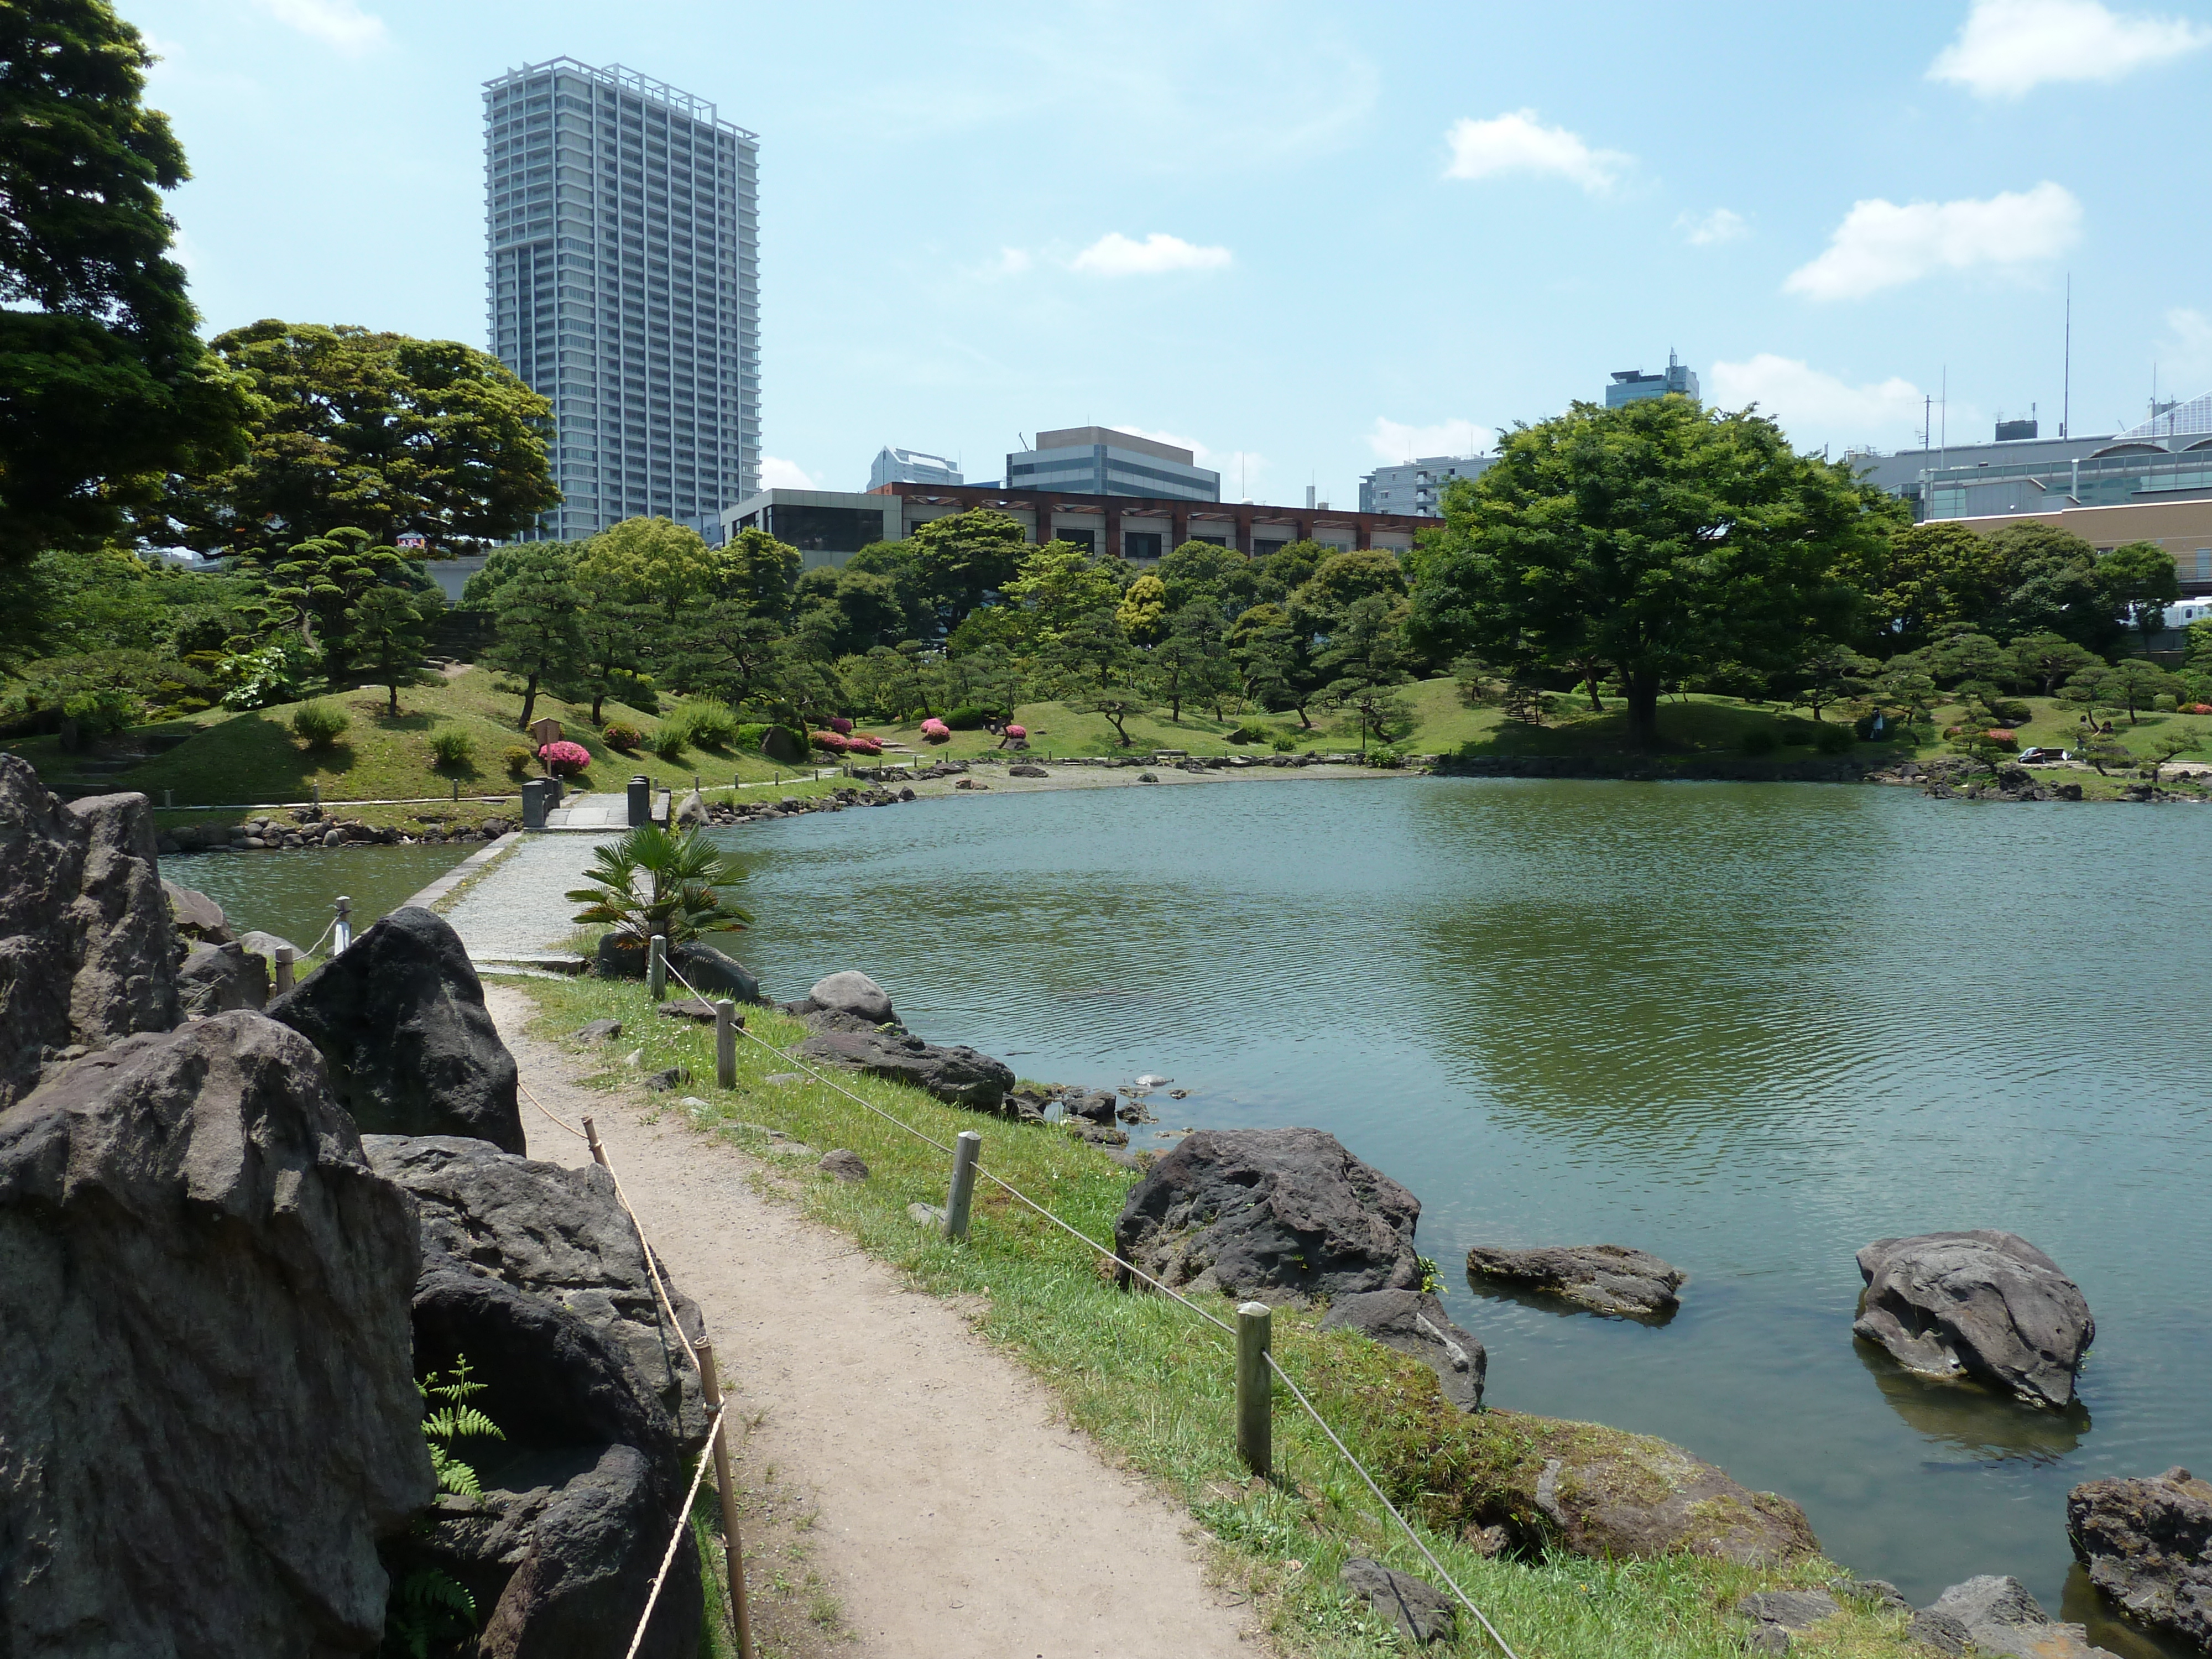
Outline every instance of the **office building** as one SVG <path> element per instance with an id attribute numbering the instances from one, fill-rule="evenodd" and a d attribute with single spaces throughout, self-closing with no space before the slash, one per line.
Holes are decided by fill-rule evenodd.
<path id="1" fill-rule="evenodd" d="M 1192 451 L 1135 434 L 1091 426 L 1036 433 L 1033 449 L 1008 454 L 1004 483 L 1009 490 L 1038 489 L 1218 502 L 1220 474 L 1196 466 Z"/>
<path id="2" fill-rule="evenodd" d="M 964 482 L 956 464 L 942 457 L 886 446 L 879 452 L 872 465 L 868 487 L 872 490 L 898 482 L 958 485 Z"/>
<path id="3" fill-rule="evenodd" d="M 601 70 L 564 57 L 514 70 L 484 85 L 489 321 L 494 355 L 554 405 L 553 473 L 564 501 L 538 520 L 538 538 L 587 536 L 627 517 L 652 514 L 712 527 L 726 507 L 758 490 L 760 418 L 757 136 L 719 118 L 714 104 L 615 64 Z"/>
<path id="4" fill-rule="evenodd" d="M 1479 477 L 1497 458 L 1488 454 L 1467 457 L 1425 457 L 1394 466 L 1382 467 L 1362 477 L 1359 487 L 1359 510 L 1441 518 L 1440 497 L 1443 487 L 1455 478 Z"/>
<path id="5" fill-rule="evenodd" d="M 1676 392 L 1696 400 L 1699 396 L 1699 383 L 1695 373 L 1680 363 L 1671 349 L 1667 370 L 1662 374 L 1644 374 L 1640 368 L 1613 372 L 1603 395 L 1607 409 L 1619 408 L 1632 403 Z"/>
<path id="6" fill-rule="evenodd" d="M 1033 544 L 1059 540 L 1145 565 L 1188 541 L 1207 542 L 1264 558 L 1295 540 L 1310 540 L 1339 550 L 1382 549 L 1402 555 L 1412 549 L 1415 532 L 1433 521 L 1406 514 L 1349 512 L 1321 504 L 1301 507 L 1194 501 L 1175 496 L 895 483 L 865 494 L 770 488 L 724 512 L 720 532 L 726 540 L 746 528 L 759 527 L 800 550 L 805 568 L 842 564 L 851 554 L 874 542 L 902 540 L 928 520 L 983 507 L 1013 518 Z"/>

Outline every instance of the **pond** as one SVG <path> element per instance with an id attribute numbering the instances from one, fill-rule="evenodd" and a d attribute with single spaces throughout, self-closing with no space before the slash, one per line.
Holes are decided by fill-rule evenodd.
<path id="1" fill-rule="evenodd" d="M 458 842 L 451 845 L 370 846 L 266 852 L 217 852 L 164 855 L 160 861 L 163 878 L 205 893 L 222 907 L 234 933 L 256 929 L 278 934 L 306 951 L 331 924 L 336 896 L 349 896 L 356 935 L 482 848 Z"/>
<path id="2" fill-rule="evenodd" d="M 2212 865 L 2212 811 L 2108 805 L 1964 805 L 1884 787 L 1380 779 L 958 798 L 752 827 L 733 836 L 758 926 L 739 947 L 779 995 L 847 966 L 875 975 L 917 1031 L 1001 1055 L 1024 1077 L 1111 1086 L 1156 1072 L 1192 1094 L 1152 1100 L 1163 1127 L 1315 1124 L 1421 1197 L 1420 1249 L 1443 1264 L 1452 1313 L 1488 1346 L 1492 1403 L 1660 1434 L 1803 1504 L 1830 1554 L 1922 1603 L 1972 1573 L 2018 1575 L 2056 1617 L 2094 1613 L 2063 1534 L 2065 1492 L 2087 1477 L 2212 1465 L 2212 1117 L 2203 1048 L 2212 955 L 2202 876 Z M 1977 1226 L 2014 1231 L 2051 1254 L 2084 1289 L 2100 1328 L 2072 1415 L 2030 1413 L 1972 1389 L 1918 1381 L 1852 1339 L 1858 1248 L 1880 1237 Z M 1473 1243 L 1618 1243 L 1654 1250 L 1689 1273 L 1680 1316 L 1656 1328 L 1476 1295 L 1463 1277 L 1464 1251 Z M 2108 1626 L 2099 1638 L 2120 1653 L 2154 1650 Z"/>

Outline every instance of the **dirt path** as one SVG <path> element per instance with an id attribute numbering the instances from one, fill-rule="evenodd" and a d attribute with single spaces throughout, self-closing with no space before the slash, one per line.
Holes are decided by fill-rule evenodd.
<path id="1" fill-rule="evenodd" d="M 975 1334 L 953 1306 L 910 1290 L 847 1239 L 753 1189 L 754 1159 L 673 1123 L 646 1125 L 635 1106 L 571 1085 L 572 1057 L 525 1034 L 533 1005 L 512 987 L 487 987 L 487 1001 L 531 1088 L 548 1107 L 572 1121 L 591 1111 L 626 1192 L 675 1279 L 701 1305 L 754 1427 L 743 1449 L 749 1486 L 768 1468 L 813 1495 L 812 1564 L 842 1606 L 855 1652 L 883 1658 L 1211 1659 L 1267 1651 L 1235 1594 L 1206 1587 L 1189 1517 L 1138 1478 L 1107 1466 L 1087 1437 L 1059 1420 L 1048 1390 Z M 532 1156 L 574 1165 L 588 1156 L 580 1143 L 526 1109 Z M 757 1563 L 748 1582 L 760 1582 L 774 1563 Z"/>

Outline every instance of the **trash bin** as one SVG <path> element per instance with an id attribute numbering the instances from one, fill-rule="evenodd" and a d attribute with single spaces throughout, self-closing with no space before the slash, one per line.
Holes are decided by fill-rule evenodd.
<path id="1" fill-rule="evenodd" d="M 649 823 L 652 817 L 652 785 L 647 775 L 635 775 L 629 783 L 627 792 L 627 822 L 631 828 Z"/>
<path id="2" fill-rule="evenodd" d="M 522 826 L 525 830 L 542 830 L 544 827 L 547 811 L 547 798 L 544 781 L 532 779 L 524 781 L 520 787 Z"/>

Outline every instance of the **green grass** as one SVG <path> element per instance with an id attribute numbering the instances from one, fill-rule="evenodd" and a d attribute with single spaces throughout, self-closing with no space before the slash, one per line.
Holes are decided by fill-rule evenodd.
<path id="1" fill-rule="evenodd" d="M 746 1011 L 760 1044 L 741 1039 L 735 1088 L 713 1087 L 712 1035 L 687 1023 L 658 1018 L 640 985 L 587 980 L 522 982 L 541 1007 L 540 1030 L 557 1040 L 592 1018 L 616 1017 L 626 1024 L 596 1082 L 622 1090 L 635 1077 L 614 1055 L 642 1048 L 645 1069 L 688 1065 L 702 1108 L 666 1097 L 658 1109 L 699 1132 L 759 1151 L 768 1144 L 744 1125 L 771 1126 L 822 1150 L 848 1146 L 870 1164 L 872 1180 L 850 1185 L 815 1172 L 810 1160 L 786 1164 L 804 1209 L 902 1269 L 925 1291 L 963 1298 L 982 1334 L 1007 1349 L 1056 1392 L 1069 1417 L 1127 1465 L 1165 1485 L 1218 1542 L 1224 1568 L 1249 1590 L 1291 1651 L 1327 1659 L 1398 1651 L 1382 1623 L 1339 1595 L 1334 1574 L 1346 1556 L 1364 1553 L 1433 1577 L 1346 1467 L 1285 1395 L 1274 1414 L 1279 1481 L 1254 1483 L 1235 1457 L 1230 1340 L 1163 1296 L 1118 1291 L 1100 1271 L 1098 1258 L 986 1182 L 978 1188 L 969 1241 L 956 1246 L 907 1218 L 908 1204 L 942 1202 L 948 1158 L 821 1084 L 768 1085 L 767 1075 L 792 1069 L 783 1051 L 805 1028 L 773 1011 Z M 1826 1582 L 1838 1570 L 1818 1560 L 1765 1571 L 1688 1556 L 1609 1564 L 1559 1554 L 1537 1563 L 1483 1559 L 1458 1540 L 1460 1494 L 1436 1487 L 1438 1461 L 1476 1467 L 1511 1438 L 1510 1413 L 1462 1417 L 1444 1405 L 1426 1368 L 1346 1333 L 1320 1333 L 1309 1316 L 1285 1313 L 1276 1322 L 1277 1355 L 1403 1504 L 1435 1522 L 1427 1542 L 1526 1659 L 1716 1659 L 1740 1653 L 1746 1627 L 1726 1610 L 1751 1589 Z M 982 1164 L 1095 1238 L 1106 1241 L 1134 1174 L 1052 1126 L 1027 1126 L 953 1109 L 893 1083 L 847 1077 L 854 1092 L 947 1145 L 963 1128 L 983 1137 Z M 1848 1603 L 1846 1614 L 1802 1638 L 1809 1652 L 1903 1658 L 1902 1620 Z M 1448 1652 L 1492 1652 L 1470 1620 Z"/>
<path id="2" fill-rule="evenodd" d="M 295 705 L 243 713 L 214 710 L 137 730 L 87 756 L 66 755 L 53 737 L 14 739 L 4 746 L 30 760 L 50 786 L 142 791 L 158 803 L 169 790 L 179 805 L 305 800 L 319 787 L 325 802 L 448 797 L 458 781 L 462 796 L 514 795 L 518 783 L 501 761 L 507 747 L 531 747 L 527 735 L 515 729 L 521 697 L 497 689 L 504 678 L 473 666 L 456 678 L 403 690 L 399 716 L 387 717 L 382 688 L 362 688 L 313 700 L 343 705 L 351 718 L 348 731 L 328 750 L 312 750 L 292 734 L 288 723 Z M 709 785 L 770 780 L 781 770 L 757 756 L 693 748 L 672 763 L 641 749 L 634 755 L 615 751 L 588 723 L 589 707 L 540 696 L 535 715 L 562 720 L 568 737 L 590 750 L 594 760 L 582 787 L 613 792 L 641 772 L 660 787 L 688 791 L 695 774 Z M 190 732 L 184 743 L 120 771 L 86 774 L 80 761 L 131 752 L 148 737 L 166 738 Z M 448 726 L 465 732 L 473 742 L 473 759 L 463 768 L 439 769 L 430 755 L 430 733 Z M 623 720 L 651 736 L 654 718 L 611 701 L 603 708 L 603 721 Z"/>

